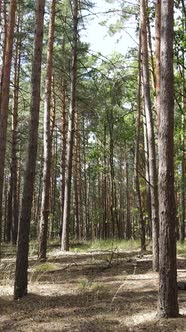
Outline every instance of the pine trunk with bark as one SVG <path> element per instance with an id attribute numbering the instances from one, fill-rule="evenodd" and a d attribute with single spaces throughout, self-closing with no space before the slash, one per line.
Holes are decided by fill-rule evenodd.
<path id="1" fill-rule="evenodd" d="M 50 10 L 50 16 L 49 31 L 48 40 L 47 63 L 45 85 L 45 90 L 44 113 L 44 144 L 43 167 L 43 180 L 41 206 L 40 232 L 39 237 L 39 249 L 38 258 L 41 260 L 46 260 L 47 248 L 48 225 L 49 207 L 50 183 L 51 164 L 52 150 L 52 134 L 50 130 L 51 106 L 52 79 L 53 54 L 54 33 L 55 13 L 55 5 L 56 1 L 52 0 Z"/>
<path id="2" fill-rule="evenodd" d="M 136 136 L 135 157 L 135 184 L 137 200 L 138 204 L 139 214 L 140 234 L 141 246 L 141 251 L 145 251 L 146 250 L 145 237 L 145 224 L 143 215 L 142 202 L 140 187 L 140 178 L 139 176 L 140 162 L 139 158 L 140 154 L 140 137 L 141 117 L 141 66 L 141 29 L 140 27 L 139 36 L 139 49 L 138 70 L 138 87 L 137 104 L 138 102 L 137 109 L 136 130 Z"/>
<path id="3" fill-rule="evenodd" d="M 67 136 L 67 130 L 68 124 L 66 110 L 66 88 L 67 90 L 66 83 L 64 77 L 62 77 L 62 146 L 61 165 L 61 172 L 62 176 L 61 183 L 61 214 L 60 233 L 60 238 L 62 235 L 62 223 L 64 207 L 64 202 L 65 196 L 64 198 L 65 190 L 65 183 L 66 163 L 66 156 Z M 63 51 L 65 50 L 64 45 L 64 40 L 63 43 Z"/>
<path id="4" fill-rule="evenodd" d="M 9 218 L 10 220 L 7 222 L 11 224 L 11 239 L 13 244 L 16 244 L 17 239 L 18 225 L 18 218 L 19 212 L 18 205 L 19 207 L 18 200 L 18 189 L 17 166 L 17 136 L 18 116 L 19 94 L 20 69 L 21 67 L 21 47 L 22 41 L 19 37 L 16 42 L 15 52 L 14 71 L 14 86 L 13 97 L 12 132 L 12 137 L 11 160 L 11 164 L 10 171 L 11 169 L 10 180 L 10 189 Z M 18 16 L 17 29 L 16 33 L 17 33 L 18 37 L 20 32 L 21 27 L 21 23 L 20 16 Z M 20 9 L 19 12 L 20 15 Z"/>
<path id="5" fill-rule="evenodd" d="M 2 65 L 0 77 L 0 104 L 1 106 L 2 94 L 2 88 L 4 72 L 3 67 L 4 69 L 5 61 L 6 50 L 7 36 L 7 5 L 5 1 L 1 1 L 1 22 L 2 26 L 1 39 L 1 45 L 2 61 Z M 0 111 L 1 113 L 1 108 Z"/>
<path id="6" fill-rule="evenodd" d="M 32 65 L 31 95 L 31 100 L 30 111 L 31 117 L 29 131 L 28 154 L 24 179 L 21 214 L 19 222 L 19 227 L 17 244 L 16 265 L 15 277 L 14 292 L 14 299 L 20 298 L 27 294 L 28 274 L 27 270 L 28 266 L 29 237 L 31 213 L 34 188 L 35 174 L 37 151 L 38 130 L 39 120 L 40 98 L 41 65 L 42 57 L 43 28 L 45 0 L 37 0 L 36 3 L 35 30 L 34 45 Z"/>
<path id="7" fill-rule="evenodd" d="M 156 0 L 155 19 L 155 48 L 156 66 L 156 102 L 157 120 L 157 125 L 159 128 L 159 121 L 160 103 L 160 38 L 161 30 L 160 32 L 161 26 L 161 0 Z"/>
<path id="8" fill-rule="evenodd" d="M 185 204 L 186 206 L 186 191 L 185 193 L 186 187 L 186 165 L 185 146 L 186 148 L 185 139 L 185 131 L 186 127 L 185 122 L 186 98 L 185 92 L 186 87 L 185 70 L 185 63 L 186 65 L 185 59 L 185 55 L 186 53 L 184 48 L 182 51 L 182 60 L 183 64 L 182 71 L 182 105 L 181 132 L 181 147 L 182 151 L 181 162 L 181 172 L 182 176 L 181 181 L 181 207 L 182 211 L 181 218 L 181 222 L 180 239 L 182 243 L 184 242 L 185 238 L 185 225 L 186 209 Z M 186 30 L 186 8 L 183 0 L 182 3 L 182 27 L 185 32 Z"/>
<path id="9" fill-rule="evenodd" d="M 160 246 L 159 285 L 159 309 L 158 313 L 160 317 L 172 318 L 177 317 L 179 313 L 177 295 L 177 275 L 176 252 L 176 210 L 174 184 L 174 144 L 173 140 L 174 126 L 174 96 L 173 73 L 173 13 L 174 1 L 170 0 L 168 1 L 162 1 L 161 6 L 161 54 L 160 61 L 161 65 L 160 84 L 160 107 L 159 144 L 159 207 L 160 229 L 160 238 L 159 242 Z"/>
<path id="10" fill-rule="evenodd" d="M 8 25 L 7 36 L 4 47 L 5 47 L 3 67 L 2 70 L 1 94 L 0 115 L 0 241 L 2 236 L 2 205 L 3 193 L 4 171 L 5 164 L 6 144 L 7 127 L 8 119 L 9 94 L 10 92 L 10 78 L 12 58 L 13 47 L 14 29 L 15 24 L 16 4 L 16 0 L 10 0 L 9 17 L 9 21 Z"/>
<path id="11" fill-rule="evenodd" d="M 130 202 L 130 194 L 129 177 L 129 169 L 128 152 L 126 147 L 125 149 L 125 157 L 126 169 L 125 173 L 126 181 L 126 239 L 129 240 L 132 238 L 132 230 L 131 219 Z"/>
<path id="12" fill-rule="evenodd" d="M 74 132 L 75 128 L 74 128 L 76 105 L 76 95 L 77 73 L 77 56 L 78 34 L 78 0 L 73 0 L 73 31 L 72 54 L 71 74 L 70 91 L 70 103 L 68 115 L 68 130 L 67 135 L 66 158 L 66 165 L 65 182 L 64 203 L 62 225 L 61 251 L 69 251 L 69 234 L 70 218 L 71 196 L 71 188 L 72 166 L 73 151 L 74 141 Z"/>
<path id="13" fill-rule="evenodd" d="M 140 15 L 141 19 L 141 36 L 142 58 L 142 70 L 143 86 L 144 102 L 144 106 L 146 117 L 147 134 L 149 155 L 149 178 L 150 182 L 151 204 L 152 228 L 152 235 L 153 257 L 153 270 L 158 272 L 159 266 L 159 245 L 158 241 L 159 233 L 159 226 L 158 203 L 158 185 L 156 163 L 156 155 L 155 146 L 154 129 L 153 118 L 151 102 L 150 91 L 149 69 L 148 62 L 148 55 L 147 36 L 147 32 L 146 28 L 147 18 L 146 11 L 147 9 L 146 4 L 146 0 L 141 0 L 140 7 L 141 11 Z"/>

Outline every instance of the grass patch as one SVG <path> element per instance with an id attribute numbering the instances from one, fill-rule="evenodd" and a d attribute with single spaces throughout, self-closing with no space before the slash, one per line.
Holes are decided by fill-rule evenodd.
<path id="1" fill-rule="evenodd" d="M 46 272 L 50 272 L 59 270 L 59 264 L 47 262 L 42 262 L 44 263 L 39 263 L 34 265 L 31 270 L 30 279 L 30 283 L 39 282 L 42 277 L 48 273 Z"/>
<path id="2" fill-rule="evenodd" d="M 100 282 L 96 282 L 89 280 L 86 278 L 82 278 L 78 280 L 78 288 L 79 288 L 81 292 L 90 291 L 94 293 L 99 293 L 104 292 L 105 288 L 105 287 L 104 283 Z"/>
<path id="3" fill-rule="evenodd" d="M 140 243 L 139 241 L 129 240 L 130 241 L 122 240 L 102 240 L 98 241 L 92 242 L 91 247 L 91 249 L 104 250 L 111 250 L 115 249 L 122 250 L 135 250 L 140 248 Z"/>
<path id="4" fill-rule="evenodd" d="M 116 240 L 108 239 L 106 240 L 96 240 L 92 242 L 90 241 L 78 243 L 72 243 L 71 246 L 70 250 L 73 252 L 85 252 L 91 250 L 116 250 L 114 249 L 123 250 L 136 250 L 140 248 L 140 241 L 130 240 L 129 241 L 123 240 Z"/>
<path id="5" fill-rule="evenodd" d="M 48 240 L 47 247 L 47 251 L 50 252 L 54 250 L 56 250 L 56 248 L 60 248 L 60 243 L 59 238 L 54 238 L 56 239 Z M 29 256 L 33 256 L 38 255 L 38 240 L 31 240 L 29 244 Z"/>
<path id="6" fill-rule="evenodd" d="M 73 252 L 85 252 L 91 248 L 91 242 L 83 242 L 79 243 L 78 241 L 78 243 L 74 242 L 75 243 L 71 243 L 70 250 Z"/>
<path id="7" fill-rule="evenodd" d="M 34 266 L 33 265 L 33 270 L 36 272 L 41 272 L 54 271 L 59 269 L 59 265 L 54 263 L 46 262 L 38 264 Z"/>
<path id="8" fill-rule="evenodd" d="M 78 280 L 78 288 L 81 290 L 79 291 L 84 291 L 90 288 L 91 283 L 90 282 L 87 278 L 82 278 Z"/>
<path id="9" fill-rule="evenodd" d="M 29 243 L 29 256 L 34 256 L 38 254 L 38 241 L 35 240 L 31 240 Z"/>
<path id="10" fill-rule="evenodd" d="M 177 253 L 179 254 L 186 255 L 186 241 L 183 243 L 182 244 L 179 240 L 177 243 Z"/>
<path id="11" fill-rule="evenodd" d="M 10 258 L 15 256 L 16 252 L 16 246 L 11 244 L 12 243 L 2 243 L 1 246 L 1 250 L 0 255 L 1 253 L 1 258 Z"/>

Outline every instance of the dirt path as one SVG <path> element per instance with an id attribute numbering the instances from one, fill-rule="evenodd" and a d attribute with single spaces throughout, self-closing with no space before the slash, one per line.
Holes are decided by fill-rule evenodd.
<path id="1" fill-rule="evenodd" d="M 123 332 L 127 331 L 168 332 L 186 332 L 186 291 L 179 291 L 180 314 L 184 315 L 177 319 L 160 321 L 156 319 L 158 275 L 151 271 L 151 256 L 146 255 L 142 257 L 135 252 L 131 253 L 125 252 L 94 252 L 62 255 L 57 251 L 50 255 L 47 264 L 39 264 L 34 257 L 30 262 L 29 277 L 30 275 L 29 295 L 20 301 L 12 301 L 14 263 L 12 259 L 1 260 L 1 275 L 0 289 L 1 293 L 0 304 L 0 331 L 14 332 L 19 331 L 29 332 L 33 331 L 52 332 L 56 331 L 75 332 L 105 332 L 114 331 Z M 186 261 L 185 257 L 179 257 L 178 270 L 178 276 L 180 280 L 186 280 Z"/>

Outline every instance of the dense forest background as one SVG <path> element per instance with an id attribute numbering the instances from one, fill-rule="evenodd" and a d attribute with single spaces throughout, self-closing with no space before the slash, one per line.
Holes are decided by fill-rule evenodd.
<path id="1" fill-rule="evenodd" d="M 161 1 L 117 1 L 117 9 L 114 1 L 107 1 L 113 4 L 113 8 L 107 11 L 102 25 L 107 25 L 109 34 L 121 33 L 124 26 L 135 20 L 137 45 L 124 54 L 114 52 L 107 57 L 91 51 L 89 44 L 81 41 L 82 30 L 86 29 L 93 16 L 93 1 L 54 1 L 1 1 L 0 2 L 0 41 L 1 63 L 0 108 L 0 228 L 1 242 L 17 243 L 15 299 L 25 294 L 27 287 L 25 275 L 28 265 L 29 240 L 38 240 L 38 256 L 40 260 L 46 260 L 48 239 L 58 238 L 62 251 L 68 251 L 72 240 L 80 241 L 100 239 L 140 239 L 142 252 L 152 240 L 153 260 L 153 270 L 159 271 L 159 206 L 163 199 L 161 184 L 158 191 L 158 164 L 160 159 L 161 171 L 165 165 L 162 158 L 162 137 L 168 139 L 165 143 L 174 163 L 175 181 L 171 166 L 168 172 L 170 177 L 167 188 L 167 193 L 171 192 L 168 208 L 172 222 L 167 238 L 173 245 L 169 253 L 175 264 L 175 236 L 183 242 L 185 238 L 186 171 L 185 150 L 186 84 L 185 80 L 186 18 L 186 5 L 184 0 L 177 0 L 163 5 L 162 13 L 167 14 L 172 25 L 169 13 L 174 3 L 174 42 L 173 46 L 174 90 L 174 102 L 171 87 L 164 87 L 162 82 L 165 77 L 169 83 L 173 82 L 170 58 L 163 59 L 161 52 L 161 42 L 163 47 L 162 31 Z M 161 88 L 169 93 L 169 120 L 163 119 Z M 170 70 L 162 66 L 163 77 L 161 77 L 161 64 L 165 60 L 170 66 Z M 171 28 L 165 23 L 170 31 L 169 47 L 171 60 Z M 115 15 L 115 22 L 110 24 L 108 19 Z M 172 315 L 177 315 L 178 309 L 176 303 Z M 174 126 L 174 153 L 172 139 L 173 135 Z M 163 131 L 167 126 L 171 133 Z M 161 179 L 164 175 L 159 173 Z"/>

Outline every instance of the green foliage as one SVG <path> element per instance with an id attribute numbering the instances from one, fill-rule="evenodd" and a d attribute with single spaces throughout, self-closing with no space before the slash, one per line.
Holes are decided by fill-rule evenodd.
<path id="1" fill-rule="evenodd" d="M 82 252 L 96 250 L 136 250 L 140 248 L 140 242 L 137 240 L 128 240 L 130 241 L 122 240 L 117 240 L 109 239 L 107 240 L 102 240 L 88 241 L 75 244 L 77 243 L 73 243 L 71 249 L 71 250 L 75 252 Z"/>
<path id="2" fill-rule="evenodd" d="M 57 264 L 48 262 L 44 262 L 46 263 L 40 263 L 35 265 L 32 269 L 33 271 L 37 272 L 41 272 L 54 271 L 59 269 L 59 266 Z"/>
<path id="3" fill-rule="evenodd" d="M 99 241 L 99 240 L 92 242 L 91 247 L 91 249 L 98 250 L 115 250 L 113 249 L 122 250 L 133 250 L 138 249 L 140 248 L 140 244 L 139 241 L 129 240 L 131 241 L 121 240 L 115 240 L 110 239 L 106 240 L 103 240 Z"/>
<path id="4" fill-rule="evenodd" d="M 177 249 L 178 255 L 184 255 L 186 258 L 186 243 L 184 242 L 185 243 L 181 243 L 179 240 L 177 243 Z"/>

